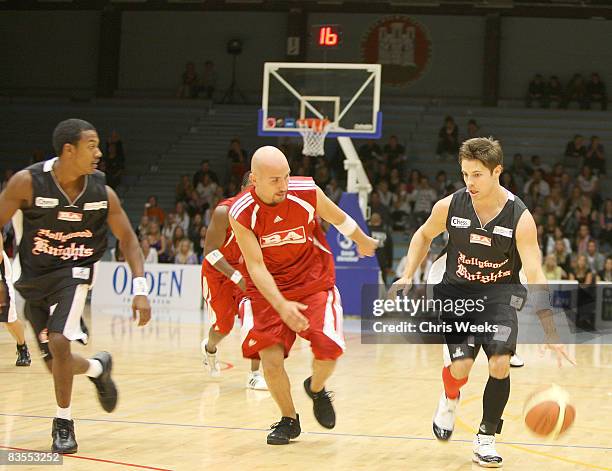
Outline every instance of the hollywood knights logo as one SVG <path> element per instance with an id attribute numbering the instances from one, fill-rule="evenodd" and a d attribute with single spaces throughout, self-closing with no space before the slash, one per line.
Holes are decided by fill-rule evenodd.
<path id="1" fill-rule="evenodd" d="M 391 85 L 404 86 L 420 78 L 430 62 L 432 45 L 429 35 L 426 29 L 413 19 L 407 16 L 392 16 L 381 19 L 371 27 L 362 41 L 362 58 L 365 63 L 382 63 L 382 83 Z"/>

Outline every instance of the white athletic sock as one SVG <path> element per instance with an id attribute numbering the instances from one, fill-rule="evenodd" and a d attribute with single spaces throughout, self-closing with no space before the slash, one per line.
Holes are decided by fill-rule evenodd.
<path id="1" fill-rule="evenodd" d="M 85 373 L 86 376 L 90 377 L 95 378 L 99 377 L 102 373 L 103 371 L 103 367 L 100 361 L 99 361 L 95 359 L 88 359 L 89 364 L 89 368 L 88 369 Z"/>
<path id="2" fill-rule="evenodd" d="M 72 420 L 71 413 L 71 405 L 66 408 L 62 408 L 58 406 L 57 408 L 56 417 L 59 418 L 67 420 Z"/>

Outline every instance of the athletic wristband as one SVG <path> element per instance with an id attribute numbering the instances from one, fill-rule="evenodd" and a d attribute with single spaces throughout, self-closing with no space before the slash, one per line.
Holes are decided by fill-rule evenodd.
<path id="1" fill-rule="evenodd" d="M 358 226 L 354 219 L 347 214 L 345 220 L 340 224 L 334 225 L 337 230 L 346 237 L 350 237 L 350 235 L 354 233 Z"/>
<path id="2" fill-rule="evenodd" d="M 132 287 L 134 296 L 135 295 L 141 295 L 146 296 L 149 294 L 149 290 L 146 278 L 142 277 L 138 277 L 133 279 Z"/>
<path id="3" fill-rule="evenodd" d="M 235 270 L 230 278 L 230 279 L 234 284 L 238 284 L 243 278 L 243 277 L 240 271 L 236 270 Z"/>
<path id="4" fill-rule="evenodd" d="M 205 259 L 212 265 L 214 265 L 225 256 L 217 249 L 216 249 L 206 254 Z"/>

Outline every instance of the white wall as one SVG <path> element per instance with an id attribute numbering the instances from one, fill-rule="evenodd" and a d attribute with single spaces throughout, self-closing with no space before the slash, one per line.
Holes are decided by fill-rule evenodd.
<path id="1" fill-rule="evenodd" d="M 83 89 L 94 90 L 96 83 L 99 34 L 99 13 L 87 11 L 1 11 L 0 16 L 0 56 L 2 60 L 0 79 L 0 88 L 24 88 Z"/>
<path id="2" fill-rule="evenodd" d="M 123 16 L 119 88 L 169 89 L 176 90 L 186 62 L 194 61 L 198 71 L 202 71 L 204 62 L 209 59 L 214 61 L 218 75 L 218 89 L 224 89 L 230 84 L 232 58 L 226 51 L 226 43 L 233 38 L 240 38 L 243 42 L 243 52 L 238 58 L 237 66 L 239 87 L 246 92 L 261 92 L 264 61 L 284 61 L 286 34 L 286 13 L 217 12 L 125 12 Z"/>
<path id="3" fill-rule="evenodd" d="M 409 16 L 417 21 L 428 31 L 432 45 L 430 63 L 424 74 L 416 81 L 403 88 L 392 87 L 384 92 L 396 92 L 410 96 L 447 96 L 480 97 L 482 93 L 482 75 L 484 44 L 484 18 L 463 16 L 451 17 L 424 15 Z M 326 53 L 328 62 L 361 62 L 361 42 L 373 25 L 387 15 L 365 14 L 312 14 L 309 18 L 309 25 L 328 24 L 340 24 L 343 32 L 343 45 L 336 50 L 330 50 Z M 318 61 L 323 58 L 323 52 L 310 46 L 308 60 Z"/>
<path id="4" fill-rule="evenodd" d="M 500 72 L 500 97 L 521 97 L 525 95 L 528 83 L 534 74 L 538 72 L 548 76 L 552 74 L 558 75 L 564 85 L 577 71 L 588 77 L 594 71 L 599 72 L 609 89 L 612 85 L 612 53 L 610 49 L 612 42 L 612 21 L 528 18 L 503 18 L 502 23 L 502 37 L 501 48 L 502 60 Z"/>

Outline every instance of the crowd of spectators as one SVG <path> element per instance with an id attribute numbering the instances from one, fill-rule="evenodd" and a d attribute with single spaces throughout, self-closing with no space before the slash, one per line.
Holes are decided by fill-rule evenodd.
<path id="1" fill-rule="evenodd" d="M 572 102 L 576 102 L 580 109 L 590 109 L 593 103 L 598 103 L 602 110 L 606 110 L 608 101 L 605 84 L 601 79 L 598 73 L 594 72 L 591 75 L 590 81 L 586 81 L 581 73 L 576 73 L 564 88 L 561 82 L 557 76 L 553 75 L 546 82 L 541 74 L 536 74 L 529 84 L 526 99 L 526 106 L 531 107 L 534 102 L 539 104 L 541 108 L 549 108 L 553 103 L 559 108 L 568 108 Z"/>

